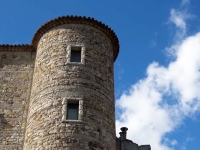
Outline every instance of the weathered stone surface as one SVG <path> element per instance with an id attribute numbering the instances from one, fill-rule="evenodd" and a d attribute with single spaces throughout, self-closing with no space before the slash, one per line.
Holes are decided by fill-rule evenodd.
<path id="1" fill-rule="evenodd" d="M 35 57 L 35 53 L 31 52 L 0 52 L 0 59 L 1 57 L 0 64 L 0 136 L 0 150 L 18 150 L 22 149 L 24 139 L 24 135 L 26 119 L 27 115 L 30 92 L 31 83 L 33 72 Z"/>
<path id="2" fill-rule="evenodd" d="M 38 45 L 33 78 L 27 123 L 26 129 L 24 150 L 47 149 L 58 149 L 62 148 L 67 149 L 81 150 L 90 149 L 99 149 L 115 150 L 115 127 L 113 83 L 113 50 L 110 39 L 103 33 L 97 29 L 88 25 L 66 24 L 54 28 L 43 35 L 39 41 Z M 79 111 L 83 117 L 81 122 L 68 122 L 62 123 L 62 118 L 63 98 L 79 98 L 83 99 L 83 110 Z M 84 63 L 68 63 L 69 52 L 68 45 L 75 46 L 80 45 L 84 47 L 84 53 L 82 53 L 82 59 L 84 59 Z"/>

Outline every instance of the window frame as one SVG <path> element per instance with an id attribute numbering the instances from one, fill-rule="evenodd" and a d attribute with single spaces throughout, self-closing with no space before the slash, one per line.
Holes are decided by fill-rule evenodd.
<path id="1" fill-rule="evenodd" d="M 74 122 L 83 122 L 83 99 L 81 98 L 64 98 L 62 104 L 63 105 L 62 108 L 62 121 L 63 123 Z M 71 120 L 67 119 L 68 107 L 67 108 L 68 103 L 73 103 L 74 101 L 77 102 L 78 100 L 78 120 Z"/>
<path id="2" fill-rule="evenodd" d="M 83 45 L 68 45 L 66 51 L 67 52 L 66 56 L 67 60 L 66 64 L 82 65 L 85 65 L 85 46 Z M 80 48 L 81 50 L 81 61 L 79 62 L 71 62 L 71 52 L 73 49 L 73 48 L 77 49 L 75 48 Z"/>

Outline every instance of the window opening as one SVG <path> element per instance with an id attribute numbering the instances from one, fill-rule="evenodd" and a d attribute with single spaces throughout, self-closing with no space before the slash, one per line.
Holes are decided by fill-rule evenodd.
<path id="1" fill-rule="evenodd" d="M 69 98 L 63 98 L 63 100 L 62 105 L 63 103 L 62 110 L 62 121 L 63 123 L 72 122 L 82 122 L 83 120 L 83 99 L 81 98 L 75 98 L 77 99 Z"/>
<path id="2" fill-rule="evenodd" d="M 71 55 L 70 62 L 81 62 L 81 47 L 71 47 Z"/>
<path id="3" fill-rule="evenodd" d="M 78 102 L 76 103 L 68 103 L 67 106 L 67 120 L 78 120 L 79 106 Z"/>

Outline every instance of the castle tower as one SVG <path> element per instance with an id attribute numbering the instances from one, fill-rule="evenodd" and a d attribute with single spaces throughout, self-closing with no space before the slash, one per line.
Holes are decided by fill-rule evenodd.
<path id="1" fill-rule="evenodd" d="M 23 149 L 26 150 L 53 149 L 81 150 L 116 150 L 115 115 L 114 97 L 113 64 L 118 54 L 119 48 L 118 40 L 114 32 L 107 26 L 91 18 L 67 16 L 55 19 L 48 22 L 39 28 L 34 37 L 32 43 L 37 51 L 33 76 L 31 92 L 26 127 L 24 144 Z"/>

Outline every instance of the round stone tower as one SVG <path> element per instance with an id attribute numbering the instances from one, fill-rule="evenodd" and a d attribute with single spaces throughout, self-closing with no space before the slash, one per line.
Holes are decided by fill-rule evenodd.
<path id="1" fill-rule="evenodd" d="M 37 50 L 32 85 L 26 129 L 24 145 L 24 150 L 54 149 L 79 150 L 116 150 L 115 118 L 113 68 L 113 64 L 118 54 L 119 48 L 119 42 L 114 32 L 106 25 L 91 18 L 71 16 L 64 16 L 50 21 L 39 28 L 33 39 L 32 44 Z"/>

